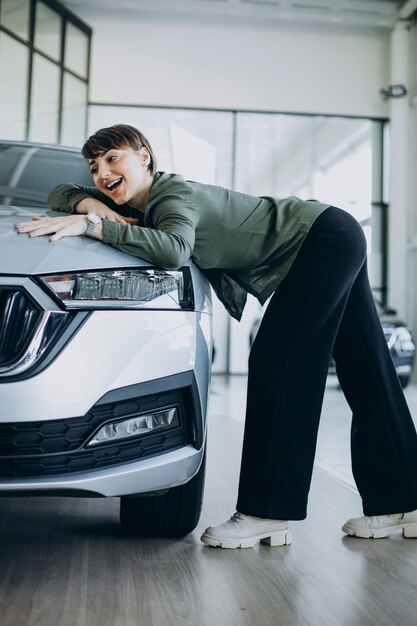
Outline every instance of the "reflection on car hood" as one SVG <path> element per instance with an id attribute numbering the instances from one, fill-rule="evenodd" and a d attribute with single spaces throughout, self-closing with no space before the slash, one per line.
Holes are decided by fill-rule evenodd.
<path id="1" fill-rule="evenodd" d="M 31 275 L 55 272 L 63 272 L 98 269 L 146 266 L 150 265 L 147 261 L 124 253 L 106 244 L 86 237 L 66 237 L 56 242 L 50 242 L 47 236 L 31 238 L 25 235 L 18 235 L 13 228 L 14 224 L 23 221 L 28 221 L 34 216 L 63 216 L 63 213 L 46 209 L 0 205 L 0 274 L 17 275 Z"/>

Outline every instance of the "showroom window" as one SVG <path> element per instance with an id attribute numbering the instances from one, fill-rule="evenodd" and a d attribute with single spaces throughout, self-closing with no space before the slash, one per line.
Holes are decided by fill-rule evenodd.
<path id="1" fill-rule="evenodd" d="M 60 143 L 72 146 L 79 146 L 85 140 L 87 120 L 91 29 L 56 0 L 0 0 L 0 80 L 3 87 L 0 103 L 0 139 L 28 140 L 49 143 Z"/>
<path id="2" fill-rule="evenodd" d="M 382 156 L 384 121 L 361 118 L 347 118 L 327 116 L 269 113 L 90 104 L 88 134 L 102 127 L 117 123 L 131 124 L 141 129 L 151 142 L 157 156 L 158 169 L 182 174 L 185 178 L 223 186 L 254 195 L 270 195 L 278 197 L 297 195 L 304 199 L 314 198 L 340 206 L 351 213 L 361 222 L 367 239 L 371 281 L 377 297 L 383 300 L 386 284 L 384 264 L 385 253 L 386 207 L 382 200 Z M 241 323 L 228 317 L 220 303 L 214 298 L 214 332 L 216 353 L 213 372 L 246 373 L 250 333 L 255 320 L 263 313 L 259 303 L 250 295 Z"/>

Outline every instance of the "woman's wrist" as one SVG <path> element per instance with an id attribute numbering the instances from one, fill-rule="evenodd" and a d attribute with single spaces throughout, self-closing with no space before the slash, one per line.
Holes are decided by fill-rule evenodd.
<path id="1" fill-rule="evenodd" d="M 103 239 L 103 222 L 97 224 L 93 231 L 92 236 L 94 239 L 101 240 Z"/>
<path id="2" fill-rule="evenodd" d="M 89 219 L 89 215 L 84 217 L 86 226 L 85 227 L 84 235 L 95 239 L 102 240 L 103 238 L 103 219 L 99 219 L 96 223 L 97 215 L 90 213 L 94 219 Z"/>

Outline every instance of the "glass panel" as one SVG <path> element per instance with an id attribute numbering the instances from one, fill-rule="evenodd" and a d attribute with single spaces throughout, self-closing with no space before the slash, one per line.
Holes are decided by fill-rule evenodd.
<path id="1" fill-rule="evenodd" d="M 40 55 L 35 53 L 33 60 L 32 93 L 31 98 L 31 110 L 29 140 L 36 141 L 54 143 L 58 141 L 59 94 L 60 76 L 60 68 Z"/>
<path id="2" fill-rule="evenodd" d="M 239 190 L 255 194 L 268 194 L 280 197 L 296 195 L 307 198 L 316 198 L 322 201 L 341 205 L 346 209 L 359 203 L 363 206 L 363 200 L 370 201 L 371 189 L 371 178 L 369 168 L 371 162 L 369 146 L 371 139 L 372 122 L 365 120 L 312 116 L 269 114 L 248 114 L 242 113 L 237 115 L 237 177 L 236 186 Z M 360 174 L 361 183 L 353 170 L 359 163 L 360 156 L 352 157 L 355 150 L 364 144 L 368 145 L 367 154 L 365 158 L 367 170 Z M 343 178 L 343 189 L 339 189 L 340 176 L 332 167 L 341 168 L 343 161 L 345 169 L 343 174 L 350 179 Z M 359 187 L 352 190 L 348 187 L 354 178 Z M 362 208 L 358 213 L 369 212 Z"/>
<path id="3" fill-rule="evenodd" d="M 59 62 L 61 57 L 61 16 L 40 1 L 39 0 L 36 5 L 35 34 L 34 43 L 36 48 L 47 54 Z"/>
<path id="4" fill-rule="evenodd" d="M 156 154 L 159 170 L 181 173 L 186 178 L 216 184 L 230 188 L 232 182 L 233 114 L 227 112 L 131 107 L 93 106 L 89 109 L 89 135 L 102 127 L 118 123 L 130 124 L 141 130 L 149 140 Z"/>
<path id="5" fill-rule="evenodd" d="M 65 50 L 64 60 L 65 66 L 86 79 L 88 72 L 88 55 L 89 39 L 88 35 L 72 24 L 67 23 L 66 27 Z"/>
<path id="6" fill-rule="evenodd" d="M 81 147 L 85 141 L 86 137 L 87 101 L 87 84 L 68 73 L 64 73 L 63 107 L 62 114 L 62 129 L 60 143 L 70 146 Z"/>
<path id="7" fill-rule="evenodd" d="M 5 139 L 25 139 L 26 119 L 27 85 L 28 77 L 29 49 L 24 45 L 19 43 L 11 37 L 0 31 L 0 85 L 7 85 L 7 89 L 3 90 L 0 100 L 0 136 Z"/>
<path id="8" fill-rule="evenodd" d="M 21 37 L 27 40 L 29 37 L 29 26 L 30 4 L 29 0 L 0 0 L 0 23 Z"/>

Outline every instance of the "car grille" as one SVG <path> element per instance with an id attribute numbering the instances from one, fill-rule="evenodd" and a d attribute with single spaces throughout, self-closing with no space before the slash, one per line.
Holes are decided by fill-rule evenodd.
<path id="1" fill-rule="evenodd" d="M 8 367 L 19 360 L 24 353 L 30 341 L 42 315 L 42 311 L 33 301 L 23 289 L 16 287 L 0 286 L 0 368 L 4 366 Z"/>
<path id="2" fill-rule="evenodd" d="M 169 392 L 95 406 L 85 416 L 61 420 L 0 424 L 0 477 L 28 477 L 65 474 L 102 468 L 152 456 L 187 444 L 187 430 L 185 424 L 184 405 L 181 391 Z M 93 448 L 85 448 L 86 444 L 97 429 L 107 422 L 150 412 L 175 405 L 179 412 L 181 426 L 165 431 L 119 441 L 115 444 L 102 444 Z"/>

